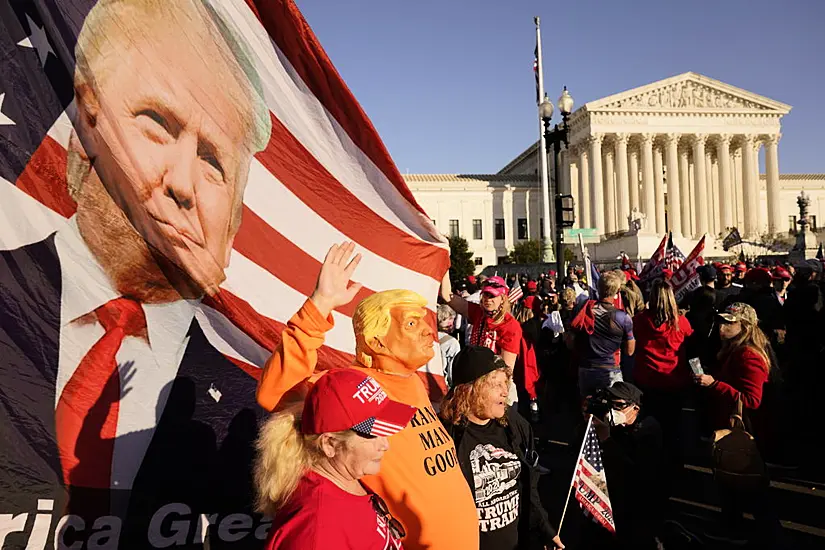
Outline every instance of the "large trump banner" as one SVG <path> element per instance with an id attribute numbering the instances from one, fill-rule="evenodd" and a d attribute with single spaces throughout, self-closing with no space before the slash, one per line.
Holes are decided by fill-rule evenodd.
<path id="1" fill-rule="evenodd" d="M 323 368 L 346 366 L 353 360 L 354 340 L 350 317 L 358 300 L 386 288 L 411 289 L 433 300 L 450 258 L 446 243 L 413 198 L 374 129 L 295 6 L 288 0 L 0 0 L 0 549 L 197 548 L 261 548 L 271 521 L 254 513 L 251 469 L 258 424 L 265 413 L 256 403 L 257 378 L 287 321 L 311 292 L 330 244 L 352 239 L 364 256 L 356 276 L 364 286 L 354 303 L 339 309 L 318 360 Z M 435 396 L 444 382 L 432 364 L 420 372 Z"/>

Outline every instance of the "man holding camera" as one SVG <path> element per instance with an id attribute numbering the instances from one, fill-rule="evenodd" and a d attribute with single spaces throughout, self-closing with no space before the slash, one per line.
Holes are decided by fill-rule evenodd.
<path id="1" fill-rule="evenodd" d="M 662 526 L 665 497 L 663 490 L 664 461 L 661 425 L 652 417 L 640 415 L 642 392 L 634 385 L 620 381 L 600 391 L 588 400 L 588 412 L 592 413 L 597 434 L 600 440 L 610 499 L 613 507 L 616 529 L 616 548 L 657 549 L 656 536 Z"/>

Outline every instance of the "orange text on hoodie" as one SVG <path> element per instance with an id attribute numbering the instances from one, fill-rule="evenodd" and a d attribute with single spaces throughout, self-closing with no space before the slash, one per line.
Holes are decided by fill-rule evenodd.
<path id="1" fill-rule="evenodd" d="M 443 428 L 432 406 L 423 383 L 417 375 L 403 377 L 353 365 L 371 376 L 383 387 L 390 398 L 417 407 L 418 411 L 405 429 L 390 438 L 390 449 L 384 454 L 379 474 L 362 478 L 362 482 L 386 501 L 393 516 L 402 522 L 407 534 L 402 542 L 405 549 L 452 550 L 476 550 L 479 546 L 478 521 L 474 499 L 458 464 L 453 441 Z M 324 319 L 311 300 L 307 300 L 282 331 L 282 341 L 265 366 L 257 393 L 259 405 L 271 411 L 283 409 L 299 401 L 309 386 L 322 375 L 324 371 L 316 371 L 318 349 L 324 344 L 324 334 L 333 327 L 332 315 Z"/>

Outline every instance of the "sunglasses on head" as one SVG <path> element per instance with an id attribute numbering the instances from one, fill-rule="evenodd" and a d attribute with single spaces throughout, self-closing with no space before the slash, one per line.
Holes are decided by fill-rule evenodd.
<path id="1" fill-rule="evenodd" d="M 373 493 L 370 498 L 372 506 L 377 515 L 385 521 L 386 521 L 391 535 L 396 539 L 400 540 L 406 536 L 406 531 L 400 522 L 392 516 L 386 503 L 379 495 Z"/>

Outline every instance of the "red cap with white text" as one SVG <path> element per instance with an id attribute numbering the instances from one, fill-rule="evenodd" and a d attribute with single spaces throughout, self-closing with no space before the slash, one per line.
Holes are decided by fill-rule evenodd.
<path id="1" fill-rule="evenodd" d="M 411 419 L 417 408 L 391 400 L 375 379 L 355 369 L 347 368 L 332 369 L 319 378 L 309 392 L 304 403 L 302 419 L 302 433 L 307 435 L 346 431 L 351 429 L 362 435 L 371 436 L 390 436 L 402 430 Z"/>

